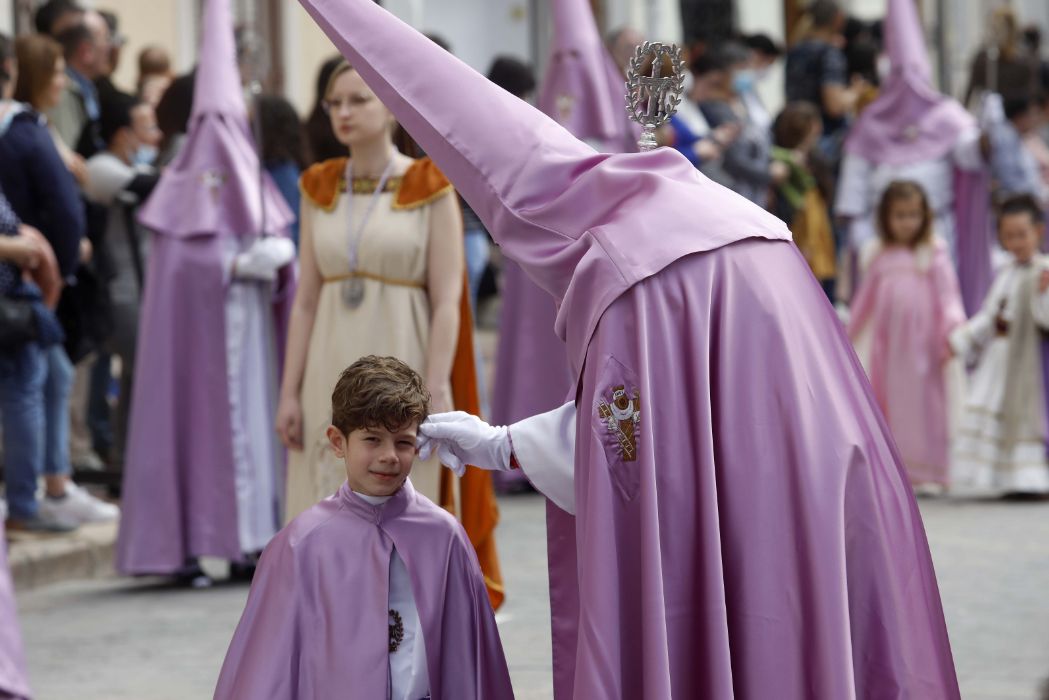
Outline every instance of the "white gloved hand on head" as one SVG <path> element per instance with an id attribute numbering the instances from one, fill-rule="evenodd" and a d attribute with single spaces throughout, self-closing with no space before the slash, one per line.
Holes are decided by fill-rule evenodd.
<path id="1" fill-rule="evenodd" d="M 234 277 L 238 279 L 272 281 L 276 279 L 277 271 L 289 263 L 295 258 L 296 252 L 294 244 L 290 239 L 274 236 L 267 236 L 256 240 L 248 250 L 236 256 L 234 264 Z"/>
<path id="2" fill-rule="evenodd" d="M 432 415 L 419 426 L 419 457 L 424 460 L 436 452 L 442 464 L 453 470 L 457 476 L 462 476 L 467 464 L 486 470 L 501 471 L 510 471 L 511 447 L 508 428 L 492 426 L 473 415 L 460 411 Z"/>

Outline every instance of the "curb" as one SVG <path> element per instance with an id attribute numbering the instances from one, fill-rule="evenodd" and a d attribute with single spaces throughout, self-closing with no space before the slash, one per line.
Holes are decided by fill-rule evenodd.
<path id="1" fill-rule="evenodd" d="M 74 532 L 61 536 L 8 532 L 8 562 L 15 589 L 20 592 L 64 581 L 106 577 L 114 574 L 113 559 L 118 526 L 116 522 L 84 525 Z"/>

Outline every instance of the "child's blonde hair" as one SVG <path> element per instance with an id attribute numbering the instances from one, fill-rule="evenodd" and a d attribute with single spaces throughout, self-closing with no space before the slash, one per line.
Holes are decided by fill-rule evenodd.
<path id="1" fill-rule="evenodd" d="M 876 221 L 878 234 L 885 244 L 890 245 L 897 243 L 889 230 L 889 215 L 893 204 L 898 201 L 914 198 L 920 199 L 923 212 L 923 218 L 921 230 L 909 246 L 915 248 L 930 243 L 933 236 L 933 217 L 926 193 L 919 183 L 908 180 L 898 180 L 890 183 L 883 194 L 877 210 Z"/>

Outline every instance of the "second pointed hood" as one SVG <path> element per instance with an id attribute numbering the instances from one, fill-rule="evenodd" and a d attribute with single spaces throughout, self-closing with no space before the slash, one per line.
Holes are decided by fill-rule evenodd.
<path id="1" fill-rule="evenodd" d="M 201 47 L 194 85 L 193 106 L 186 140 L 174 162 L 163 172 L 160 182 L 140 211 L 140 221 L 151 230 L 170 235 L 185 236 L 214 234 L 240 236 L 284 233 L 295 218 L 268 175 L 259 176 L 261 166 L 249 124 L 238 71 L 230 0 L 206 0 Z"/>
<path id="2" fill-rule="evenodd" d="M 975 126 L 974 120 L 957 101 L 938 92 L 932 85 L 930 64 L 915 0 L 889 0 L 884 29 L 886 47 L 892 68 L 881 86 L 878 97 L 864 109 L 852 127 L 845 144 L 846 150 L 873 162 L 897 166 L 941 158 L 952 150 L 962 132 Z"/>
<path id="3" fill-rule="evenodd" d="M 689 253 L 711 250 L 751 236 L 789 240 L 790 234 L 778 219 L 702 176 L 683 156 L 669 148 L 641 154 L 600 155 L 541 112 L 498 87 L 370 0 L 299 0 L 402 125 L 456 186 L 508 257 L 519 263 L 535 282 L 553 296 L 559 307 L 555 331 L 566 341 L 574 371 L 579 372 L 589 338 L 606 307 L 632 285 Z"/>
<path id="4" fill-rule="evenodd" d="M 628 141 L 630 132 L 625 110 L 625 81 L 603 43 L 587 0 L 550 0 L 552 6 L 554 36 L 549 60 L 539 97 L 539 108 L 577 137 L 606 152 L 621 150 Z"/>

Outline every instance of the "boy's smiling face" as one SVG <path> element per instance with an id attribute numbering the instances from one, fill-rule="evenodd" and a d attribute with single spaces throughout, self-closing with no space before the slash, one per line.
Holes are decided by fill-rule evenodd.
<path id="1" fill-rule="evenodd" d="M 412 422 L 394 431 L 381 426 L 356 429 L 345 435 L 335 426 L 328 426 L 327 435 L 335 455 L 344 461 L 348 483 L 351 489 L 360 494 L 377 497 L 391 496 L 401 487 L 409 475 L 417 452 L 417 423 Z"/>

